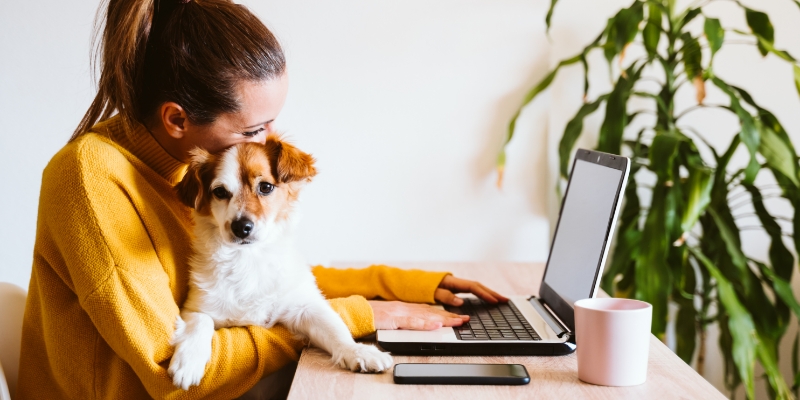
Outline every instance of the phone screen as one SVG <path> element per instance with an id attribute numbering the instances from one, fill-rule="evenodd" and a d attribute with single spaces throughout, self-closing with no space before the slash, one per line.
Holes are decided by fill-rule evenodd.
<path id="1" fill-rule="evenodd" d="M 524 366 L 519 364 L 441 364 L 397 364 L 394 369 L 394 382 L 400 384 L 432 384 L 481 385 L 522 385 L 530 383 L 530 378 Z"/>

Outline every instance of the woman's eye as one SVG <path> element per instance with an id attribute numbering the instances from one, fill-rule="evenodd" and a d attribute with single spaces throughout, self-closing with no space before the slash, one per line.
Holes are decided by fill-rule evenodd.
<path id="1" fill-rule="evenodd" d="M 258 130 L 247 132 L 243 132 L 242 134 L 247 137 L 252 137 L 257 135 L 265 130 L 264 128 L 263 128 L 256 129 Z"/>
<path id="2" fill-rule="evenodd" d="M 220 186 L 214 189 L 213 188 L 212 194 L 219 199 L 226 199 L 230 196 L 228 192 L 225 188 Z"/>
<path id="3" fill-rule="evenodd" d="M 270 194 L 273 190 L 275 186 L 267 182 L 261 182 L 259 185 L 258 190 L 261 195 L 266 195 Z"/>

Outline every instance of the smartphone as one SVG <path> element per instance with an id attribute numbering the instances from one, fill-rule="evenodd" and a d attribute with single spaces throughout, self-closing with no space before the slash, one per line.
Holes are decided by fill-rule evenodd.
<path id="1" fill-rule="evenodd" d="M 442 384 L 465 385 L 524 385 L 531 381 L 525 366 L 518 364 L 464 364 L 428 363 L 424 364 L 416 363 L 401 363 L 394 366 L 394 383 L 399 384 Z"/>

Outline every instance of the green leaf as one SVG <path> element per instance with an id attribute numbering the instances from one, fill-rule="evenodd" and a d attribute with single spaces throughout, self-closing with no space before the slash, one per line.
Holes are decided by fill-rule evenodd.
<path id="1" fill-rule="evenodd" d="M 711 18 L 706 18 L 704 25 L 704 32 L 709 44 L 711 52 L 711 56 L 713 59 L 714 54 L 721 48 L 724 40 L 724 34 L 725 32 L 721 25 L 719 19 Z"/>
<path id="2" fill-rule="evenodd" d="M 509 123 L 503 148 L 498 156 L 497 162 L 496 163 L 498 167 L 503 167 L 505 164 L 505 146 L 510 142 L 513 137 L 517 121 L 522 111 L 534 98 L 548 87 L 554 79 L 559 69 L 563 66 L 573 64 L 581 60 L 583 53 L 562 61 L 535 86 L 529 90 L 520 106 Z"/>
<path id="3" fill-rule="evenodd" d="M 684 33 L 680 36 L 683 43 L 682 51 L 684 67 L 687 78 L 690 81 L 696 77 L 702 75 L 702 54 L 700 46 L 696 38 L 692 37 L 689 33 Z"/>
<path id="4" fill-rule="evenodd" d="M 758 343 L 754 322 L 747 310 L 743 307 L 736 294 L 732 284 L 700 250 L 689 247 L 690 251 L 696 259 L 702 263 L 716 281 L 720 305 L 725 307 L 717 312 L 727 314 L 728 322 L 727 326 L 733 339 L 732 354 L 740 377 L 745 385 L 746 396 L 750 399 L 754 398 L 754 366 Z"/>
<path id="5" fill-rule="evenodd" d="M 662 20 L 662 14 L 660 8 L 652 3 L 648 3 L 648 20 L 642 33 L 644 44 L 649 56 L 653 56 L 657 53 L 657 49 L 661 34 Z"/>
<path id="6" fill-rule="evenodd" d="M 758 131 L 757 131 L 754 118 L 743 108 L 740 102 L 737 91 L 729 85 L 714 75 L 711 79 L 713 83 L 729 96 L 730 100 L 730 108 L 739 118 L 741 125 L 740 138 L 747 148 L 750 154 L 750 161 L 746 170 L 745 183 L 751 183 L 754 181 L 760 165 L 756 158 L 756 154 L 760 145 L 760 136 Z"/>
<path id="7" fill-rule="evenodd" d="M 652 203 L 644 225 L 640 248 L 635 263 L 635 285 L 634 298 L 648 302 L 653 306 L 652 333 L 662 337 L 666 329 L 667 315 L 667 303 L 672 286 L 668 265 L 666 261 L 669 247 L 671 243 L 668 237 L 664 234 L 666 230 L 667 198 L 671 189 L 665 185 L 658 183 L 653 192 Z"/>
<path id="8" fill-rule="evenodd" d="M 551 24 L 551 20 L 554 8 L 558 0 L 551 0 L 551 3 L 545 18 L 546 26 L 546 32 L 549 32 L 549 29 Z"/>
<path id="9" fill-rule="evenodd" d="M 774 44 L 774 29 L 767 14 L 747 8 L 745 8 L 745 14 L 748 26 L 750 27 L 751 31 L 765 42 L 771 45 Z M 762 56 L 766 56 L 769 50 L 764 45 L 761 40 L 759 40 L 758 47 Z"/>
<path id="10" fill-rule="evenodd" d="M 800 66 L 794 63 L 793 68 L 795 85 L 799 95 L 800 95 Z"/>
<path id="11" fill-rule="evenodd" d="M 790 283 L 782 278 L 775 272 L 762 263 L 759 263 L 760 269 L 772 282 L 775 293 L 795 314 L 800 319 L 800 304 L 794 296 L 793 290 Z"/>
<path id="12" fill-rule="evenodd" d="M 608 94 L 601 96 L 593 102 L 583 104 L 576 115 L 567 123 L 565 130 L 559 145 L 559 155 L 561 176 L 567 179 L 569 163 L 571 152 L 574 147 L 575 143 L 581 134 L 585 117 L 595 112 L 600 105 L 608 98 Z"/>
<path id="13" fill-rule="evenodd" d="M 607 101 L 605 117 L 600 129 L 598 141 L 598 150 L 603 152 L 615 154 L 620 154 L 622 139 L 624 128 L 628 125 L 627 108 L 627 103 L 634 85 L 638 79 L 645 64 L 634 64 L 627 69 L 625 74 L 619 77 Z"/>
<path id="14" fill-rule="evenodd" d="M 677 341 L 676 354 L 687 364 L 691 363 L 695 351 L 696 343 L 696 324 L 697 312 L 692 301 L 680 301 L 679 308 L 675 321 L 675 325 Z"/>
<path id="15" fill-rule="evenodd" d="M 605 32 L 606 41 L 603 46 L 606 59 L 610 64 L 614 57 L 620 54 L 625 48 L 630 43 L 634 40 L 639 31 L 639 25 L 643 19 L 643 3 L 636 1 L 628 8 L 621 9 L 616 15 L 608 20 Z"/>
<path id="16" fill-rule="evenodd" d="M 757 187 L 745 184 L 744 187 L 750 194 L 753 207 L 756 214 L 762 226 L 771 239 L 769 254 L 770 262 L 777 276 L 785 280 L 790 280 L 794 264 L 794 257 L 784 244 L 781 227 L 767 210 L 764 204 L 763 197 Z M 768 271 L 772 274 L 772 268 Z"/>
<path id="17" fill-rule="evenodd" d="M 794 186 L 800 186 L 797 175 L 800 170 L 797 159 L 798 159 L 795 149 L 787 133 L 778 120 L 772 113 L 758 105 L 749 94 L 748 92 L 741 88 L 731 85 L 729 86 L 730 90 L 736 93 L 747 103 L 757 109 L 760 122 L 757 127 L 762 137 L 760 140 L 766 142 L 759 147 L 759 151 L 765 156 L 768 165 L 774 172 L 777 171 L 789 179 Z"/>
<path id="18" fill-rule="evenodd" d="M 686 245 L 679 248 L 682 254 L 681 260 L 680 281 L 676 283 L 675 293 L 672 297 L 677 303 L 679 307 L 675 322 L 676 337 L 677 341 L 676 354 L 688 364 L 691 363 L 695 351 L 697 335 L 697 325 L 698 313 L 695 307 L 694 294 L 697 289 L 697 282 L 694 269 L 686 254 Z"/>
<path id="19" fill-rule="evenodd" d="M 720 235 L 723 240 L 728 253 L 731 258 L 733 265 L 737 270 L 735 275 L 743 277 L 747 274 L 747 259 L 741 249 L 741 243 L 738 235 L 718 213 L 712 208 L 708 208 L 707 210 L 714 220 L 719 231 Z"/>
<path id="20" fill-rule="evenodd" d="M 676 136 L 665 134 L 660 134 L 655 136 L 651 145 L 649 153 L 650 157 L 650 169 L 657 174 L 660 181 L 668 182 L 672 180 L 673 163 L 681 140 Z"/>
<path id="21" fill-rule="evenodd" d="M 705 211 L 710 201 L 711 195 L 711 191 L 714 182 L 710 171 L 704 168 L 695 168 L 690 171 L 689 177 L 685 185 L 688 197 L 682 219 L 681 226 L 683 232 L 689 232 L 694 226 L 699 218 Z"/>
<path id="22" fill-rule="evenodd" d="M 796 170 L 797 162 L 797 156 L 792 149 L 775 131 L 765 124 L 757 123 L 760 134 L 760 142 L 759 151 L 765 158 L 767 164 L 770 168 L 778 171 L 792 181 L 796 187 L 800 185 L 798 181 L 798 171 Z"/>
<path id="23" fill-rule="evenodd" d="M 682 19 L 680 19 L 679 23 L 674 26 L 673 31 L 676 33 L 681 32 L 685 26 L 701 13 L 701 8 L 696 8 L 694 9 L 689 9 L 685 11 L 685 14 Z"/>

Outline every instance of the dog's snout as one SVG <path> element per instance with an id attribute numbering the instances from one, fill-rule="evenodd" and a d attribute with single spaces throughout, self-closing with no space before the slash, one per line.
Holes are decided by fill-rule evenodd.
<path id="1" fill-rule="evenodd" d="M 231 229 L 237 238 L 243 239 L 247 237 L 253 231 L 254 224 L 251 220 L 244 218 L 235 220 L 231 223 Z"/>

